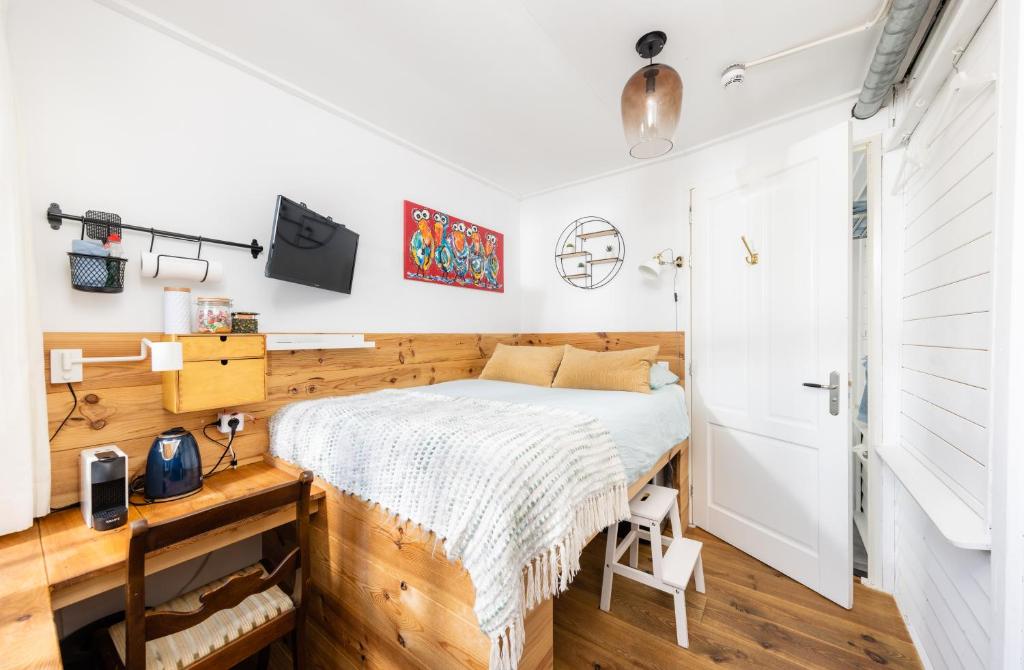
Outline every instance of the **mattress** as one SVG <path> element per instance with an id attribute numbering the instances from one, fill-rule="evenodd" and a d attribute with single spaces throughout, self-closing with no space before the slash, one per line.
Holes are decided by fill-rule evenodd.
<path id="1" fill-rule="evenodd" d="M 543 405 L 576 411 L 597 418 L 609 432 L 616 445 L 628 479 L 631 483 L 651 469 L 665 452 L 688 437 L 690 432 L 690 423 L 686 409 L 685 392 L 678 384 L 671 384 L 646 394 L 632 392 L 553 388 L 490 380 L 459 380 L 416 388 L 417 391 L 446 395 L 452 397 L 471 397 L 519 403 Z"/>

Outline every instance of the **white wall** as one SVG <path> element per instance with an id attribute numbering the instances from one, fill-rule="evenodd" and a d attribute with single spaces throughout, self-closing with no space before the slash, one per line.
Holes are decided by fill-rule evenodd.
<path id="1" fill-rule="evenodd" d="M 949 543 L 939 532 L 920 506 L 901 484 L 897 482 L 895 505 L 895 600 L 910 629 L 913 638 L 928 667 L 972 670 L 993 667 L 990 662 L 989 635 L 992 619 L 990 556 L 988 552 L 960 549 Z"/>
<path id="2" fill-rule="evenodd" d="M 994 263 L 997 187 L 997 158 L 1000 152 L 996 88 L 975 89 L 977 79 L 999 71 L 999 20 L 997 11 L 980 28 L 957 67 L 975 79 L 953 96 L 957 83 L 949 79 L 922 118 L 904 154 L 921 166 L 900 190 L 886 192 L 888 216 L 882 226 L 898 226 L 896 249 L 901 270 L 898 279 L 883 287 L 889 297 L 898 300 L 899 340 L 882 353 L 899 370 L 897 396 L 885 401 L 899 408 L 897 447 L 914 457 L 915 468 L 896 475 L 893 498 L 893 592 L 927 666 L 939 668 L 975 668 L 1002 667 L 991 652 L 995 613 L 991 552 L 956 548 L 941 534 L 923 506 L 911 494 L 919 478 L 935 476 L 947 486 L 949 500 L 959 499 L 985 524 L 991 522 L 990 487 L 992 454 L 1008 447 L 992 439 L 992 375 L 1002 364 L 994 351 L 994 318 L 993 285 L 1001 279 Z M 896 153 L 886 167 L 896 171 L 903 159 Z M 948 54 L 938 54 L 939 64 L 945 66 Z"/>
<path id="3" fill-rule="evenodd" d="M 943 480 L 979 516 L 985 519 L 988 495 L 989 426 L 991 386 L 993 247 L 996 135 L 996 99 L 994 86 L 979 93 L 965 92 L 947 103 L 954 87 L 951 81 L 924 117 L 907 150 L 910 156 L 924 165 L 902 189 L 905 229 L 903 247 L 902 315 L 901 443 Z M 966 72 L 991 73 L 997 69 L 998 44 L 995 21 L 987 22 L 960 63 Z"/>
<path id="4" fill-rule="evenodd" d="M 636 266 L 667 246 L 686 258 L 687 267 L 679 273 L 679 328 L 689 332 L 689 289 L 690 255 L 688 216 L 690 188 L 750 164 L 759 162 L 813 133 L 848 121 L 851 101 L 842 101 L 755 129 L 681 156 L 525 199 L 521 205 L 522 329 L 539 331 L 580 330 L 629 331 L 674 329 L 671 267 L 655 282 L 641 276 Z M 594 290 L 583 290 L 567 285 L 556 273 L 553 256 L 558 235 L 569 222 L 585 215 L 603 216 L 619 228 L 626 243 L 626 260 L 618 276 L 607 286 Z"/>
<path id="5" fill-rule="evenodd" d="M 639 330 L 674 328 L 671 275 L 654 284 L 640 277 L 635 265 L 667 245 L 688 258 L 688 187 L 787 145 L 814 129 L 844 122 L 849 115 L 846 101 L 755 130 L 684 156 L 516 202 L 511 196 L 480 184 L 95 3 L 66 0 L 12 0 L 11 47 L 29 155 L 30 221 L 34 231 L 44 330 L 159 330 L 161 286 L 182 283 L 140 279 L 131 262 L 123 295 L 96 295 L 70 290 L 66 256 L 76 225 L 54 232 L 45 224 L 45 206 L 56 200 L 69 214 L 95 209 L 119 213 L 126 222 L 236 239 L 268 241 L 275 195 L 281 192 L 339 220 L 362 234 L 353 295 L 347 296 L 263 278 L 264 257 L 254 262 L 245 251 L 207 246 L 203 255 L 225 263 L 227 278 L 217 286 L 192 285 L 194 295 L 229 295 L 237 308 L 260 311 L 263 330 L 398 330 L 402 331 Z M 506 292 L 502 295 L 402 281 L 401 200 L 413 199 L 506 233 Z M 556 275 L 552 256 L 557 235 L 569 221 L 591 213 L 608 218 L 624 233 L 628 258 L 618 277 L 607 287 L 591 292 L 569 287 Z M 679 273 L 679 327 L 688 331 L 688 268 Z M 149 246 L 146 235 L 128 232 L 124 244 L 132 257 Z M 157 240 L 158 249 L 185 254 L 194 246 Z"/>
<path id="6" fill-rule="evenodd" d="M 352 296 L 348 296 L 264 278 L 265 256 L 255 261 L 243 250 L 204 245 L 204 256 L 225 263 L 226 279 L 217 286 L 192 285 L 194 295 L 231 295 L 236 309 L 261 312 L 261 328 L 270 331 L 515 331 L 519 324 L 518 271 L 507 271 L 504 295 L 403 281 L 402 202 L 406 198 L 505 233 L 505 268 L 515 268 L 518 262 L 518 202 L 510 196 L 479 183 L 98 4 L 76 0 L 12 0 L 10 16 L 10 47 L 29 160 L 29 225 L 34 229 L 43 330 L 50 331 L 160 330 L 162 285 L 180 285 L 180 281 L 141 280 L 132 261 L 122 295 L 89 294 L 70 289 L 66 252 L 80 228 L 69 224 L 59 232 L 50 231 L 43 214 L 51 201 L 59 202 L 65 212 L 77 214 L 93 209 L 116 212 L 129 223 L 247 242 L 254 237 L 268 243 L 276 194 L 284 194 L 342 222 L 361 235 Z M 133 259 L 148 246 L 148 236 L 128 231 L 124 245 Z M 188 254 L 195 246 L 158 240 L 157 249 Z"/>
<path id="7" fill-rule="evenodd" d="M 1024 339 L 1024 274 L 1024 229 L 1020 225 L 1024 212 L 1024 108 L 1024 6 L 1012 2 L 999 4 L 1000 35 L 999 126 L 997 178 L 997 209 L 994 301 L 994 352 L 999 364 L 994 367 L 993 381 L 992 442 L 999 447 L 992 449 L 990 493 L 992 533 L 992 582 L 993 620 L 991 630 L 993 667 L 1024 668 L 1024 485 L 1024 451 L 1018 447 L 1024 442 L 1024 424 L 1020 420 L 1020 408 L 1024 406 L 1024 352 L 1019 345 Z"/>

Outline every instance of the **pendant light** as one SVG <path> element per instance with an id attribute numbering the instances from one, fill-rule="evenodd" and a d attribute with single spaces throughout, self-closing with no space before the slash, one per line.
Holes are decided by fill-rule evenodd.
<path id="1" fill-rule="evenodd" d="M 630 155 L 635 158 L 648 159 L 665 154 L 673 148 L 673 138 L 679 119 L 684 85 L 678 73 L 669 65 L 653 63 L 653 58 L 661 52 L 667 40 L 666 34 L 661 31 L 653 31 L 642 36 L 636 43 L 636 51 L 643 58 L 652 62 L 635 72 L 625 84 L 621 97 L 621 109 L 623 125 Z"/>

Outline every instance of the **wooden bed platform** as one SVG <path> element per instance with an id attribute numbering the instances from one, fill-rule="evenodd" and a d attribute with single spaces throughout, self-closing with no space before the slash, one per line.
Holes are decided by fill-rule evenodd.
<path id="1" fill-rule="evenodd" d="M 327 491 L 326 500 L 311 526 L 313 597 L 307 620 L 310 659 L 314 668 L 487 668 L 491 641 L 480 630 L 473 609 L 475 594 L 469 575 L 459 564 L 448 562 L 440 545 L 435 549 L 435 537 L 409 523 L 397 524 L 375 506 L 340 491 L 318 478 L 315 484 Z M 523 670 L 553 668 L 553 604 L 550 599 L 528 613 L 526 645 L 519 667 Z M 666 451 L 651 470 L 630 484 L 630 497 L 671 461 L 673 465 L 683 519 L 688 517 L 688 440 Z M 279 467 L 298 471 L 294 466 L 268 456 Z M 279 542 L 272 532 L 264 537 L 265 544 Z"/>

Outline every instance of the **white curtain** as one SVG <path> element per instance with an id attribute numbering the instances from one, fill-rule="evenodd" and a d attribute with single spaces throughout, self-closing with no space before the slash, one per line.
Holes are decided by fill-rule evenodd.
<path id="1" fill-rule="evenodd" d="M 38 317 L 38 302 L 32 250 L 32 229 L 42 225 L 42 214 L 32 217 L 26 207 L 24 167 L 18 133 L 7 41 L 7 1 L 0 0 L 0 321 L 0 472 L 0 535 L 30 527 L 34 517 L 46 514 L 49 510 L 50 482 L 49 450 L 43 369 L 42 335 Z"/>

